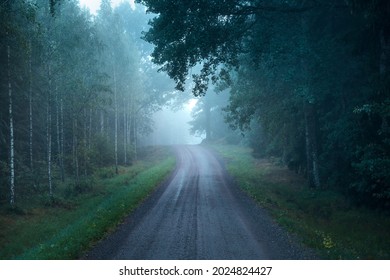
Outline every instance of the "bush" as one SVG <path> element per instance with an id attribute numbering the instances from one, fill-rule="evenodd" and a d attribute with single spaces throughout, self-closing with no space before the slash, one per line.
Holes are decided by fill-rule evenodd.
<path id="1" fill-rule="evenodd" d="M 110 165 L 114 163 L 115 162 L 114 157 L 114 151 L 112 145 L 109 144 L 106 137 L 102 136 L 96 136 L 91 146 L 91 151 L 90 149 L 89 155 L 90 161 L 95 163 L 97 167 L 102 167 Z"/>
<path id="2" fill-rule="evenodd" d="M 68 205 L 68 203 L 63 198 L 56 195 L 43 194 L 41 197 L 41 204 L 49 208 L 58 208 L 56 207 L 63 208 L 69 208 Z"/>
<path id="3" fill-rule="evenodd" d="M 372 144 L 366 147 L 362 153 L 361 160 L 353 165 L 358 175 L 356 178 L 357 180 L 351 184 L 351 188 L 357 193 L 361 200 L 368 201 L 373 205 L 388 208 L 390 208 L 390 159 L 383 147 Z"/>
<path id="4" fill-rule="evenodd" d="M 107 167 L 105 168 L 101 168 L 96 171 L 95 174 L 98 178 L 102 179 L 106 179 L 113 178 L 115 175 L 115 169 L 112 167 Z"/>
<path id="5" fill-rule="evenodd" d="M 81 179 L 68 182 L 65 185 L 65 197 L 72 197 L 82 194 L 86 193 L 91 192 L 96 184 L 96 179 L 92 177 L 87 177 L 85 178 L 81 178 Z"/>

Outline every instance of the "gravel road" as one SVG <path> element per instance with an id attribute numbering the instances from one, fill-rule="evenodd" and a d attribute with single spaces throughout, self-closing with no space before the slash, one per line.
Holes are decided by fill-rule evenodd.
<path id="1" fill-rule="evenodd" d="M 115 232 L 99 243 L 82 258 L 87 259 L 239 259 L 315 259 L 315 254 L 299 243 L 296 238 L 288 234 L 271 219 L 265 210 L 258 206 L 248 197 L 236 187 L 231 178 L 226 172 L 222 162 L 210 151 L 206 147 L 199 146 L 180 146 L 176 148 L 177 162 L 177 167 L 171 178 L 146 200 L 138 209 L 128 216 Z"/>

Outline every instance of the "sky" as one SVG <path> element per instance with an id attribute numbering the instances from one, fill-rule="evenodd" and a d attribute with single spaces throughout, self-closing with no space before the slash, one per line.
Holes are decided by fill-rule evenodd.
<path id="1" fill-rule="evenodd" d="M 89 8 L 92 14 L 96 14 L 96 13 L 100 6 L 100 0 L 79 0 L 80 4 L 81 7 L 85 6 Z M 112 6 L 114 7 L 125 1 L 130 2 L 130 3 L 133 7 L 134 3 L 134 0 L 111 0 Z"/>

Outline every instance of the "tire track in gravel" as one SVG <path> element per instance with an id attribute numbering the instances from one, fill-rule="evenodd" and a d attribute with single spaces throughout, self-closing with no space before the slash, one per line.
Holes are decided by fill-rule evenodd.
<path id="1" fill-rule="evenodd" d="M 101 242 L 86 255 L 84 259 L 313 259 L 315 255 L 277 225 L 264 210 L 237 188 L 223 166 L 222 162 L 206 147 L 198 146 L 176 146 L 177 166 L 172 176 L 133 213 L 127 218 L 117 231 Z"/>

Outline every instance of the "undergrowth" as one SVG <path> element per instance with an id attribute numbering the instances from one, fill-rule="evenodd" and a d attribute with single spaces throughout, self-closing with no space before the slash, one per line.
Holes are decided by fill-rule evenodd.
<path id="1" fill-rule="evenodd" d="M 303 178 L 284 167 L 279 166 L 266 159 L 261 160 L 253 158 L 249 148 L 230 146 L 215 145 L 211 147 L 224 158 L 228 170 L 241 188 L 258 202 L 262 206 L 268 210 L 275 220 L 289 231 L 301 238 L 306 245 L 317 250 L 322 258 L 327 259 L 390 259 L 390 221 L 388 213 L 356 206 L 348 198 L 339 192 L 328 189 L 314 190 L 307 187 L 307 183 Z"/>
<path id="2" fill-rule="evenodd" d="M 111 231 L 161 183 L 170 173 L 174 169 L 175 162 L 172 152 L 168 149 L 158 149 L 144 156 L 142 160 L 129 167 L 121 167 L 119 176 L 111 172 L 112 168 L 105 168 L 98 171 L 94 177 L 84 178 L 79 182 L 70 181 L 57 185 L 56 196 L 41 195 L 31 196 L 29 202 L 23 204 L 23 208 L 18 207 L 14 209 L 0 208 L 0 259 L 77 259 L 95 243 Z"/>

